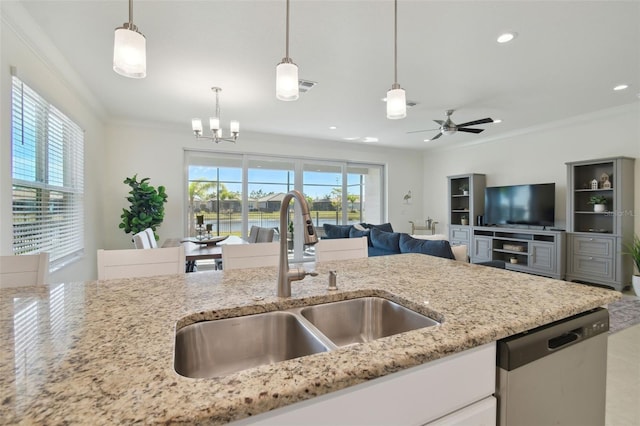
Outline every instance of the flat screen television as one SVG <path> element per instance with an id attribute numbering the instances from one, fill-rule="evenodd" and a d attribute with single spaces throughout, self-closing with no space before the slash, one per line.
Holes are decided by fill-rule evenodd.
<path id="1" fill-rule="evenodd" d="M 485 192 L 485 224 L 490 225 L 509 225 L 554 226 L 555 210 L 555 183 L 506 186 L 486 187 Z"/>

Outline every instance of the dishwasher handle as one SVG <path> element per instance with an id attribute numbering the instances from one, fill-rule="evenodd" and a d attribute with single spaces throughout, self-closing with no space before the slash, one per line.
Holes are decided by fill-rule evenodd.
<path id="1" fill-rule="evenodd" d="M 497 367 L 510 371 L 554 353 L 565 348 L 607 332 L 609 328 L 609 318 L 608 311 L 603 308 L 595 308 L 595 309 L 524 332 L 499 340 L 497 348 Z"/>
<path id="2" fill-rule="evenodd" d="M 581 337 L 578 330 L 572 331 L 568 333 L 549 339 L 547 343 L 548 350 L 557 350 L 576 341 Z"/>

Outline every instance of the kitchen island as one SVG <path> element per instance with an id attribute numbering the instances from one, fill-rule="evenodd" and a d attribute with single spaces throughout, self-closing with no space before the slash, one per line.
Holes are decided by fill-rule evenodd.
<path id="1" fill-rule="evenodd" d="M 292 298 L 276 298 L 277 269 L 264 268 L 118 280 L 69 283 L 0 290 L 0 341 L 4 342 L 0 360 L 0 417 L 3 423 L 83 424 L 172 423 L 225 423 L 304 401 L 481 346 L 487 343 L 604 305 L 620 298 L 619 292 L 589 286 L 417 254 L 406 254 L 318 264 L 319 275 L 292 283 Z M 361 344 L 249 369 L 220 378 L 193 379 L 180 376 L 173 369 L 175 329 L 196 322 L 251 314 L 365 296 L 382 296 L 441 322 L 438 326 L 420 329 Z M 338 271 L 338 291 L 327 291 L 328 270 Z M 438 383 L 433 383 L 433 393 L 438 391 Z"/>

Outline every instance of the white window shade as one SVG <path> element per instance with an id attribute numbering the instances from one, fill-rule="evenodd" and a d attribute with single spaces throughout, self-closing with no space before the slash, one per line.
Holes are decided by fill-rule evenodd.
<path id="1" fill-rule="evenodd" d="M 83 253 L 84 241 L 84 186 L 83 182 L 84 164 L 84 135 L 81 128 L 21 81 L 14 75 L 12 83 L 12 170 L 13 196 L 13 254 L 31 254 L 49 251 L 51 267 L 55 269 L 69 260 Z"/>

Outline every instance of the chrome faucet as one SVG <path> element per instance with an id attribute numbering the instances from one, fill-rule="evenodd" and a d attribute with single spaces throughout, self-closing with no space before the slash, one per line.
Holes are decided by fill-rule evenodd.
<path id="1" fill-rule="evenodd" d="M 285 230 L 287 229 L 287 213 L 288 207 L 292 198 L 296 199 L 301 209 L 304 224 L 303 228 L 304 240 L 304 245 L 311 245 L 317 243 L 318 239 L 310 216 L 308 203 L 302 193 L 297 190 L 292 190 L 285 195 L 282 201 L 280 209 L 280 230 L 286 236 Z M 289 269 L 288 253 L 287 246 L 287 238 L 280 237 L 280 252 L 277 294 L 278 297 L 291 297 L 291 282 L 297 280 L 301 280 L 307 275 L 316 276 L 317 272 L 306 272 L 303 268 L 298 267 L 293 270 Z"/>

